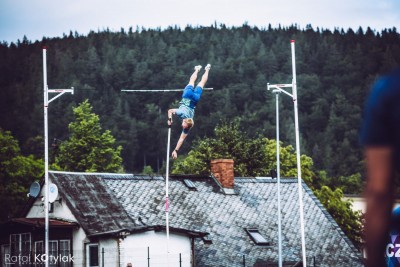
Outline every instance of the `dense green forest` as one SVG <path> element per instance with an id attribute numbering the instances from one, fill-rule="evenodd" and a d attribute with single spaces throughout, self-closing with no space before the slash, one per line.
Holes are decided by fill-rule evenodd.
<path id="1" fill-rule="evenodd" d="M 20 142 L 22 154 L 43 157 L 43 147 L 39 136 L 43 136 L 43 72 L 42 47 L 47 46 L 48 85 L 50 89 L 75 87 L 75 95 L 65 95 L 49 105 L 49 139 L 54 145 L 49 147 L 54 158 L 59 143 L 68 138 L 68 125 L 73 119 L 73 108 L 87 99 L 101 119 L 102 127 L 111 131 L 118 145 L 122 146 L 121 154 L 126 172 L 141 172 L 147 164 L 157 171 L 162 167 L 166 152 L 167 128 L 167 109 L 177 106 L 181 92 L 135 93 L 121 92 L 121 89 L 155 89 L 184 88 L 195 65 L 211 63 L 212 67 L 207 87 L 213 87 L 214 91 L 205 91 L 196 110 L 195 125 L 183 146 L 181 156 L 189 151 L 194 140 L 214 135 L 214 128 L 223 120 L 238 120 L 242 129 L 251 137 L 260 135 L 275 139 L 275 97 L 267 88 L 267 83 L 291 83 L 292 75 L 290 40 L 295 40 L 301 146 L 301 152 L 313 158 L 315 169 L 326 171 L 328 177 L 339 180 L 352 175 L 363 172 L 362 153 L 358 140 L 358 131 L 362 115 L 362 107 L 371 85 L 378 76 L 400 64 L 400 36 L 396 28 L 375 32 L 370 29 L 337 29 L 333 31 L 308 26 L 301 30 L 295 25 L 285 28 L 273 28 L 269 25 L 264 28 L 251 27 L 245 24 L 240 27 L 230 27 L 220 24 L 207 27 L 171 27 L 167 29 L 122 29 L 118 32 L 105 31 L 91 32 L 86 36 L 71 32 L 61 38 L 45 38 L 39 42 L 32 42 L 26 39 L 10 44 L 0 43 L 0 128 L 11 133 Z M 295 146 L 292 99 L 282 95 L 280 105 L 280 125 L 281 141 Z M 171 143 L 175 144 L 180 134 L 179 123 L 174 123 Z"/>

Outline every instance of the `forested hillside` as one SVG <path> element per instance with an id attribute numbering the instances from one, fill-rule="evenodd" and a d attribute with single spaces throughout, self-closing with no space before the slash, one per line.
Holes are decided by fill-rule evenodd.
<path id="1" fill-rule="evenodd" d="M 349 176 L 355 173 L 362 173 L 362 152 L 358 142 L 358 132 L 363 104 L 372 83 L 379 75 L 400 64 L 400 36 L 395 28 L 376 33 L 370 29 L 340 30 L 330 31 L 309 26 L 302 30 L 295 26 L 287 28 L 254 28 L 245 24 L 240 27 L 228 28 L 223 25 L 215 25 L 208 27 L 171 27 L 165 30 L 157 29 L 122 29 L 118 32 L 105 31 L 89 33 L 86 37 L 73 32 L 61 38 L 44 39 L 40 42 L 33 43 L 26 39 L 14 44 L 1 43 L 0 48 L 0 128 L 10 131 L 20 143 L 23 153 L 41 156 L 43 148 L 36 136 L 43 136 L 43 79 L 42 46 L 47 46 L 48 84 L 51 89 L 75 87 L 75 95 L 65 95 L 49 105 L 49 140 L 56 143 L 51 149 L 54 156 L 58 143 L 68 138 L 68 125 L 73 119 L 72 109 L 87 98 L 100 118 L 102 127 L 109 130 L 123 148 L 122 154 L 125 170 L 131 172 L 141 172 L 145 165 L 151 165 L 154 170 L 161 168 L 166 153 L 167 109 L 176 106 L 180 98 L 180 92 L 148 93 L 123 93 L 120 89 L 153 89 L 184 88 L 195 65 L 211 63 L 212 67 L 207 87 L 213 87 L 215 91 L 205 91 L 196 110 L 195 125 L 183 147 L 183 155 L 188 152 L 194 139 L 213 135 L 215 126 L 222 120 L 240 119 L 240 125 L 251 137 L 261 134 L 269 138 L 275 138 L 275 97 L 267 88 L 267 83 L 291 83 L 292 78 L 290 40 L 295 40 L 301 145 L 301 152 L 310 156 L 318 170 L 326 170 L 329 177 Z M 281 141 L 294 145 L 293 105 L 290 98 L 282 95 L 280 109 Z M 180 134 L 179 123 L 175 123 L 171 143 L 175 143 Z"/>

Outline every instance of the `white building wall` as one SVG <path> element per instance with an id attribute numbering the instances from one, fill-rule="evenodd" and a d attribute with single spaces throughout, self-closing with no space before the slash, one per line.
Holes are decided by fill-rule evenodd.
<path id="1" fill-rule="evenodd" d="M 71 221 L 77 222 L 76 218 L 75 217 L 67 206 L 65 202 L 65 200 L 62 200 L 60 204 L 58 201 L 53 204 L 54 206 L 53 212 L 49 213 L 49 218 L 58 218 L 65 219 Z M 44 206 L 44 202 L 39 198 L 41 197 L 37 198 L 32 207 L 29 211 L 26 217 L 29 218 L 43 218 L 45 217 Z"/>
<path id="2" fill-rule="evenodd" d="M 135 233 L 125 238 L 121 244 L 121 267 L 125 267 L 130 262 L 135 267 L 148 267 L 148 261 L 150 261 L 150 267 L 173 266 L 191 267 L 191 241 L 189 237 L 184 235 L 170 233 L 169 246 L 169 253 L 167 253 L 167 240 L 165 232 L 159 232 L 149 231 L 142 233 Z M 182 262 L 180 266 L 180 254 Z"/>
<path id="3" fill-rule="evenodd" d="M 355 211 L 360 211 L 364 213 L 366 212 L 366 201 L 364 197 L 346 196 L 345 195 L 344 200 L 351 200 L 352 202 L 352 209 Z M 394 209 L 400 206 L 400 199 L 396 199 L 394 204 L 393 209 Z"/>
<path id="4" fill-rule="evenodd" d="M 75 217 L 67 206 L 64 199 L 63 201 L 61 198 L 61 202 L 59 202 L 60 196 L 59 196 L 55 202 L 52 204 L 54 205 L 53 212 L 49 214 L 49 218 L 60 218 L 72 221 L 77 222 L 76 218 Z M 33 205 L 28 213 L 26 217 L 29 218 L 38 218 L 45 217 L 44 205 L 45 193 L 44 187 L 43 187 L 40 192 L 39 196 L 35 201 Z"/>
<path id="5" fill-rule="evenodd" d="M 72 247 L 74 259 L 74 267 L 84 267 L 85 265 L 86 260 L 85 249 L 85 245 L 89 242 L 83 229 L 79 228 L 80 229 L 74 229 L 73 232 L 73 236 Z"/>
<path id="6" fill-rule="evenodd" d="M 85 267 L 85 244 L 89 241 L 86 239 L 86 235 L 83 229 L 80 227 L 73 230 L 72 250 L 72 254 L 74 258 L 74 267 Z M 64 199 L 60 201 L 62 202 L 56 201 L 54 204 L 53 212 L 49 213 L 49 218 L 53 218 L 69 220 L 69 221 L 78 222 L 75 217 L 67 206 Z M 31 208 L 28 212 L 26 218 L 45 218 L 44 203 L 44 191 L 42 188 L 41 192 L 40 197 L 37 198 Z"/>
<path id="7" fill-rule="evenodd" d="M 41 197 L 38 197 L 35 201 L 28 213 L 26 217 L 29 218 L 43 218 L 45 217 L 44 208 L 44 203 L 41 199 Z"/>
<path id="8" fill-rule="evenodd" d="M 91 244 L 98 244 L 99 252 L 99 266 L 110 267 L 119 267 L 120 261 L 120 252 L 118 244 L 120 240 L 116 238 L 108 238 L 106 239 L 102 239 L 97 243 L 87 243 L 86 246 L 87 246 Z M 86 251 L 86 258 L 88 256 Z"/>

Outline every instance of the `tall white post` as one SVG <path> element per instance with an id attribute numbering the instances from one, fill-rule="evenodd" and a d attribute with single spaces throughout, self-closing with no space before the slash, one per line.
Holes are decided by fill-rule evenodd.
<path id="1" fill-rule="evenodd" d="M 49 208 L 49 196 L 48 161 L 48 95 L 47 72 L 47 66 L 46 62 L 47 58 L 46 47 L 43 47 L 43 68 L 44 90 L 44 132 L 45 154 L 45 200 L 44 204 L 45 216 L 45 254 L 46 256 L 45 267 L 49 267 Z"/>
<path id="2" fill-rule="evenodd" d="M 279 133 L 279 95 L 280 91 L 278 90 L 273 90 L 273 91 L 276 95 L 276 135 L 277 165 L 277 184 L 278 212 L 278 249 L 279 267 L 282 267 L 282 250 L 281 231 L 281 204 L 280 183 L 280 147 L 279 140 L 280 142 Z"/>
<path id="3" fill-rule="evenodd" d="M 299 198 L 300 223 L 301 233 L 302 248 L 303 266 L 307 267 L 306 260 L 305 236 L 304 225 L 304 220 L 303 201 L 302 180 L 301 173 L 300 150 L 299 132 L 298 111 L 297 87 L 296 75 L 295 54 L 295 41 L 291 40 L 292 64 L 293 77 L 292 84 L 293 95 L 294 111 L 295 122 L 296 146 L 297 169 Z"/>
<path id="4" fill-rule="evenodd" d="M 302 258 L 303 266 L 307 267 L 306 262 L 306 252 L 305 241 L 304 222 L 303 199 L 302 182 L 301 173 L 300 150 L 299 132 L 298 111 L 297 86 L 296 77 L 295 54 L 295 46 L 294 48 L 295 41 L 291 39 L 292 64 L 293 78 L 291 84 L 278 84 L 272 85 L 268 84 L 267 86 L 268 90 L 273 89 L 273 93 L 280 92 L 278 93 L 283 93 L 291 97 L 293 101 L 294 105 L 294 111 L 296 143 L 296 153 L 297 165 L 298 187 L 299 202 L 300 224 L 301 235 L 302 251 Z M 291 94 L 282 88 L 289 88 L 292 87 L 292 94 Z"/>
<path id="5" fill-rule="evenodd" d="M 45 159 L 45 199 L 44 203 L 45 219 L 45 254 L 46 256 L 45 267 L 49 267 L 49 186 L 48 167 L 49 163 L 48 148 L 48 107 L 49 103 L 59 97 L 65 93 L 69 93 L 73 94 L 75 88 L 67 89 L 57 89 L 49 90 L 47 82 L 47 48 L 43 46 L 43 77 L 44 83 L 43 81 L 44 91 L 44 127 Z M 57 95 L 49 100 L 48 97 L 48 93 L 57 93 Z"/>

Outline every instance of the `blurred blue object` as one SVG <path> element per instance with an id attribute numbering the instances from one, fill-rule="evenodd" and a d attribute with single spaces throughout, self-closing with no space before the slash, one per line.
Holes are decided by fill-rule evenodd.
<path id="1" fill-rule="evenodd" d="M 396 208 L 393 211 L 391 219 L 390 231 L 389 238 L 390 236 L 389 242 L 387 245 L 386 250 L 387 266 L 390 267 L 400 267 L 400 206 Z"/>

